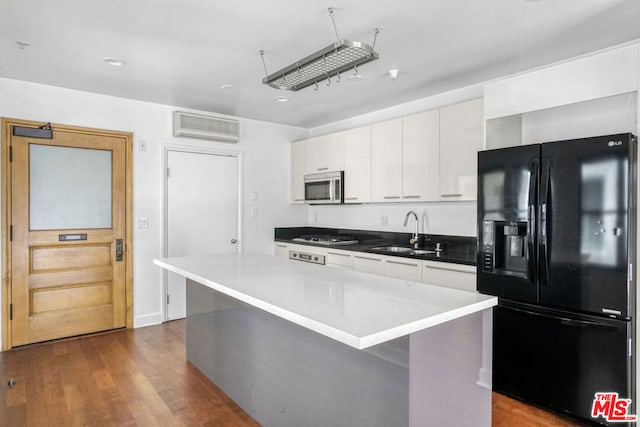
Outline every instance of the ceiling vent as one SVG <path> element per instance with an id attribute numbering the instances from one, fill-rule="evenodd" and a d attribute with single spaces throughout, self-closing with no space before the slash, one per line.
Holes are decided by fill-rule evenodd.
<path id="1" fill-rule="evenodd" d="M 225 119 L 216 117 L 201 115 L 178 111 L 174 111 L 174 136 L 213 140 L 223 142 L 235 143 L 239 141 L 239 122 L 236 120 Z"/>

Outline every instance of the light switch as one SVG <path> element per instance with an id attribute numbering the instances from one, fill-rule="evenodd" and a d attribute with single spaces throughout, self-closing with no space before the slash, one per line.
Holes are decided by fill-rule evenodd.
<path id="1" fill-rule="evenodd" d="M 138 148 L 139 152 L 146 152 L 147 148 L 147 142 L 143 140 L 141 140 L 140 142 L 139 140 Z"/>
<path id="2" fill-rule="evenodd" d="M 258 216 L 258 209 L 254 207 L 255 208 L 251 208 L 251 215 L 254 219 L 255 218 Z"/>
<path id="3" fill-rule="evenodd" d="M 254 191 L 252 194 L 252 201 L 258 201 L 258 192 Z"/>

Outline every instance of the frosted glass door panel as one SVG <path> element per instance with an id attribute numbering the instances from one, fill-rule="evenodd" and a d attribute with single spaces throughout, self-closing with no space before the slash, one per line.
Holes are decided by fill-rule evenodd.
<path id="1" fill-rule="evenodd" d="M 30 206 L 30 230 L 36 230 L 111 228 L 112 224 L 112 151 L 29 144 Z"/>

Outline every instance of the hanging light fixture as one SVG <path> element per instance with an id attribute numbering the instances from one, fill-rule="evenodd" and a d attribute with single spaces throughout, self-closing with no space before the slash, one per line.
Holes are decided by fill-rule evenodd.
<path id="1" fill-rule="evenodd" d="M 264 57 L 264 50 L 259 51 L 262 59 L 266 76 L 263 80 L 263 83 L 277 89 L 297 91 L 312 85 L 318 90 L 318 83 L 326 79 L 328 87 L 331 83 L 331 78 L 335 78 L 336 82 L 341 82 L 340 73 L 350 70 L 357 70 L 358 66 L 380 58 L 378 54 L 374 49 L 379 29 L 374 29 L 374 38 L 372 46 L 356 41 L 351 41 L 340 38 L 338 32 L 333 15 L 333 8 L 327 8 L 333 24 L 337 41 L 326 47 L 272 74 L 268 73 Z"/>

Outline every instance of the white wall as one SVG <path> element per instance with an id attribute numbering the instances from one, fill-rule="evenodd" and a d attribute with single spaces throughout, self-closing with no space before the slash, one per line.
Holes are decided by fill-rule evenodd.
<path id="1" fill-rule="evenodd" d="M 166 144 L 213 148 L 243 152 L 243 250 L 272 253 L 273 227 L 305 223 L 307 219 L 307 207 L 290 205 L 288 201 L 289 193 L 290 142 L 307 137 L 307 129 L 280 125 L 240 118 L 240 143 L 228 144 L 177 138 L 172 137 L 172 113 L 177 107 L 143 102 L 0 78 L 0 116 L 64 124 L 134 132 L 134 226 L 136 217 L 148 217 L 149 229 L 134 229 L 134 323 L 137 327 L 161 322 L 162 285 L 160 269 L 152 264 L 152 258 L 162 256 L 161 216 L 162 212 L 162 145 Z M 147 141 L 146 152 L 137 151 L 140 141 Z M 258 216 L 254 218 L 250 216 L 251 208 L 258 208 Z M 253 191 L 258 193 L 258 201 L 251 201 Z"/>
<path id="2" fill-rule="evenodd" d="M 373 230 L 395 232 L 413 232 L 415 228 L 415 223 L 412 217 L 405 228 L 403 225 L 406 214 L 413 209 L 420 219 L 419 233 L 467 236 L 477 236 L 476 219 L 477 215 L 475 202 L 441 202 L 439 203 L 400 203 L 332 206 L 328 205 L 310 206 L 308 224 L 312 226 L 319 226 L 340 228 Z M 387 218 L 388 225 L 383 225 L 383 216 Z"/>
<path id="3" fill-rule="evenodd" d="M 399 232 L 411 232 L 414 226 L 411 220 L 407 228 L 403 227 L 404 217 L 409 210 L 414 210 L 421 218 L 420 233 L 471 236 L 476 236 L 476 202 L 443 202 L 441 203 L 410 203 L 330 206 L 313 206 L 309 208 L 308 225 Z M 482 97 L 483 85 L 478 84 L 425 98 L 310 129 L 309 136 L 317 136 L 378 122 Z M 382 225 L 382 216 L 388 216 L 388 226 Z"/>

